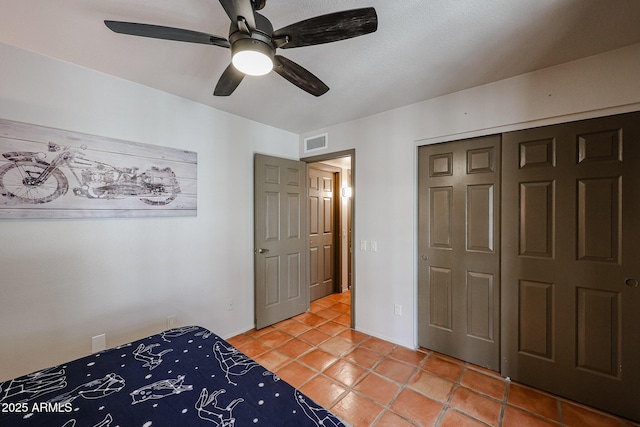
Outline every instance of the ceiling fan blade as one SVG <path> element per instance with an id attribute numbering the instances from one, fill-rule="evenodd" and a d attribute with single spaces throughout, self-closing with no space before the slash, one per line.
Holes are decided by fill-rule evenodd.
<path id="1" fill-rule="evenodd" d="M 214 96 L 227 96 L 231 95 L 246 75 L 239 71 L 231 64 L 229 64 L 218 81 L 214 91 Z"/>
<path id="2" fill-rule="evenodd" d="M 280 55 L 276 55 L 275 58 L 274 71 L 290 82 L 307 92 L 317 97 L 322 95 L 328 91 L 329 87 L 324 84 L 321 80 L 304 68 L 296 63 Z"/>
<path id="3" fill-rule="evenodd" d="M 214 35 L 195 31 L 169 27 L 146 24 L 105 20 L 104 22 L 107 27 L 116 33 L 153 38 L 178 41 L 220 46 L 221 47 L 229 48 L 230 44 L 228 40 Z"/>
<path id="4" fill-rule="evenodd" d="M 237 23 L 240 17 L 243 17 L 246 22 L 247 26 L 252 33 L 256 28 L 254 11 L 250 0 L 220 0 L 220 2 L 232 22 Z"/>
<path id="5" fill-rule="evenodd" d="M 320 44 L 338 41 L 371 33 L 376 31 L 378 24 L 376 12 L 374 8 L 370 7 L 339 12 L 319 16 L 295 23 L 282 28 L 274 32 L 272 38 L 277 39 L 288 37 L 288 43 L 279 47 L 284 48 L 293 48 Z"/>

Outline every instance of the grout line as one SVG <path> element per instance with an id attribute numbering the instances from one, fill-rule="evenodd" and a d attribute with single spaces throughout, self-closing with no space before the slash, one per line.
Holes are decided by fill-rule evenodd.
<path id="1" fill-rule="evenodd" d="M 563 411 L 562 404 L 560 399 L 556 399 L 558 412 L 558 416 L 560 425 L 564 425 L 564 416 Z"/>
<path id="2" fill-rule="evenodd" d="M 461 385 L 460 383 L 464 373 L 464 369 L 459 376 L 457 381 L 452 384 L 454 384 L 445 403 L 443 405 L 443 409 L 435 424 L 435 427 L 439 425 L 444 417 L 446 412 L 450 409 L 455 410 L 455 408 L 451 408 L 451 402 L 457 390 Z M 471 416 L 465 413 L 464 415 Z M 470 418 L 477 419 L 472 417 Z"/>
<path id="3" fill-rule="evenodd" d="M 508 399 L 508 395 L 510 391 L 510 385 L 511 385 L 510 381 L 505 381 L 505 390 L 503 396 L 501 408 L 501 411 L 499 415 L 498 421 L 498 425 L 501 426 L 503 423 L 505 413 Z"/>

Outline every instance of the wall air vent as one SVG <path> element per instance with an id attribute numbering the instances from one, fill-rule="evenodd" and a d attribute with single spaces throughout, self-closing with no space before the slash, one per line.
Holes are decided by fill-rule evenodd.
<path id="1" fill-rule="evenodd" d="M 328 134 L 323 134 L 310 137 L 304 139 L 304 151 L 305 153 L 318 150 L 324 149 L 328 147 Z"/>

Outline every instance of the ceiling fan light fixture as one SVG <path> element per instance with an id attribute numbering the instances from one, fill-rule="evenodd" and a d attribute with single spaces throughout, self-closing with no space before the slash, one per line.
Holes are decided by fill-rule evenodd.
<path id="1" fill-rule="evenodd" d="M 274 51 L 272 47 L 261 41 L 253 39 L 248 38 L 235 41 L 232 46 L 232 63 L 237 70 L 247 75 L 255 76 L 259 76 L 267 74 L 273 69 L 274 61 Z"/>

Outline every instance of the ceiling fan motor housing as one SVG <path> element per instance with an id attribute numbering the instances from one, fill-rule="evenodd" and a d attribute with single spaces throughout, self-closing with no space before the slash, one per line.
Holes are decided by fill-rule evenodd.
<path id="1" fill-rule="evenodd" d="M 275 49 L 272 44 L 273 27 L 269 20 L 259 13 L 255 13 L 255 21 L 256 27 L 255 31 L 249 33 L 242 30 L 239 26 L 237 22 L 232 22 L 230 26 L 229 35 L 229 40 L 232 45 L 239 40 L 246 39 L 252 39 L 261 42 L 270 46 L 273 51 Z"/>

